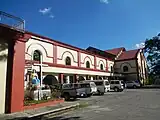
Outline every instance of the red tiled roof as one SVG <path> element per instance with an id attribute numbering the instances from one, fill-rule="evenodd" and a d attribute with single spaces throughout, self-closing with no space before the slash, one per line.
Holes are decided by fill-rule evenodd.
<path id="1" fill-rule="evenodd" d="M 126 51 L 125 50 L 125 48 L 123 47 L 119 47 L 121 48 L 117 48 L 106 50 L 104 51 L 106 52 L 114 55 L 118 55 L 118 53 L 122 50 Z"/>
<path id="2" fill-rule="evenodd" d="M 135 49 L 137 50 L 131 50 L 122 52 L 122 53 L 118 58 L 117 60 L 119 61 L 120 60 L 124 60 L 133 59 L 137 57 L 137 53 L 138 53 L 140 49 Z"/>

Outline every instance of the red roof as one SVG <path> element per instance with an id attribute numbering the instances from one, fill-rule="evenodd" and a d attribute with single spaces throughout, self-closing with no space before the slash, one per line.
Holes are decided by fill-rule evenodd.
<path id="1" fill-rule="evenodd" d="M 114 55 L 118 55 L 118 53 L 122 50 L 126 51 L 125 50 L 125 48 L 123 47 L 119 47 L 121 48 L 117 48 L 106 50 L 104 51 L 106 52 Z"/>
<path id="2" fill-rule="evenodd" d="M 137 57 L 137 53 L 138 53 L 140 49 L 135 49 L 137 50 L 131 50 L 122 52 L 122 53 L 118 58 L 117 60 L 119 61 L 120 60 L 124 60 L 133 59 Z"/>

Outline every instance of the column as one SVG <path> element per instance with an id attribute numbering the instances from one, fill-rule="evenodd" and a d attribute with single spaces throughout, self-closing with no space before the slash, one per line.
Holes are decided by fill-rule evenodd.
<path id="1" fill-rule="evenodd" d="M 106 70 L 108 73 L 108 63 L 106 58 Z"/>
<path id="2" fill-rule="evenodd" d="M 59 79 L 58 79 L 61 84 L 65 83 L 64 82 L 63 78 L 64 80 L 64 74 L 62 73 L 59 74 Z"/>
<path id="3" fill-rule="evenodd" d="M 94 69 L 98 68 L 97 67 L 96 56 L 95 54 L 94 59 Z"/>
<path id="4" fill-rule="evenodd" d="M 78 67 L 81 67 L 81 55 L 79 51 L 78 52 Z"/>
<path id="5" fill-rule="evenodd" d="M 66 81 L 69 85 L 70 81 L 70 77 L 68 75 L 66 78 Z"/>
<path id="6" fill-rule="evenodd" d="M 8 88 L 6 92 L 6 112 L 9 113 L 18 112 L 23 111 L 24 101 L 24 78 L 25 60 L 25 42 L 20 41 L 16 41 L 15 45 L 12 43 L 9 44 L 8 62 L 7 79 L 6 88 Z"/>
<path id="7" fill-rule="evenodd" d="M 74 83 L 77 83 L 78 82 L 77 77 L 78 79 L 78 75 L 76 74 L 74 74 Z"/>

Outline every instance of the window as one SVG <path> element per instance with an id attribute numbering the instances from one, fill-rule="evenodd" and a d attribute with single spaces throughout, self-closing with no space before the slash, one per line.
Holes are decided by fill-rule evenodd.
<path id="1" fill-rule="evenodd" d="M 96 80 L 95 84 L 98 86 L 99 86 L 103 85 L 103 81 L 99 81 L 97 82 Z"/>
<path id="2" fill-rule="evenodd" d="M 123 72 L 128 72 L 128 67 L 126 66 L 123 67 Z"/>
<path id="3" fill-rule="evenodd" d="M 39 61 L 40 63 L 41 59 L 41 55 L 40 51 L 36 50 L 35 50 L 33 54 L 33 60 L 35 61 Z"/>
<path id="4" fill-rule="evenodd" d="M 100 70 L 103 70 L 103 64 L 100 64 Z"/>
<path id="5" fill-rule="evenodd" d="M 88 60 L 86 63 L 86 68 L 90 68 L 90 62 Z"/>
<path id="6" fill-rule="evenodd" d="M 111 72 L 113 72 L 113 66 L 111 66 Z"/>
<path id="7" fill-rule="evenodd" d="M 119 84 L 119 81 L 115 81 L 115 84 Z"/>
<path id="8" fill-rule="evenodd" d="M 114 81 L 111 81 L 111 84 L 114 84 Z"/>
<path id="9" fill-rule="evenodd" d="M 66 57 L 65 64 L 67 65 L 71 65 L 71 61 L 70 57 Z"/>

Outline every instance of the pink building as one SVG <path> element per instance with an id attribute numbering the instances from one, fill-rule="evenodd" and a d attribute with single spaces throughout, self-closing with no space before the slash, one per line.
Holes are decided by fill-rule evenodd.
<path id="1" fill-rule="evenodd" d="M 11 112 L 16 112 L 24 110 L 24 89 L 28 81 L 26 77 L 27 72 L 35 70 L 39 74 L 39 79 L 43 80 L 48 75 L 54 77 L 54 83 L 72 83 L 77 82 L 81 80 L 85 80 L 108 79 L 114 79 L 113 76 L 119 77 L 122 76 L 126 77 L 127 80 L 138 80 L 143 83 L 147 76 L 146 73 L 146 61 L 144 56 L 141 50 L 126 51 L 125 48 L 122 48 L 104 51 L 91 47 L 87 48 L 86 50 L 70 45 L 63 43 L 59 41 L 42 36 L 26 31 L 19 31 L 8 26 L 0 23 L 0 40 L 1 44 L 0 58 L 3 57 L 0 62 L 0 70 L 1 74 L 0 89 L 1 96 L 0 101 L 0 113 Z"/>

